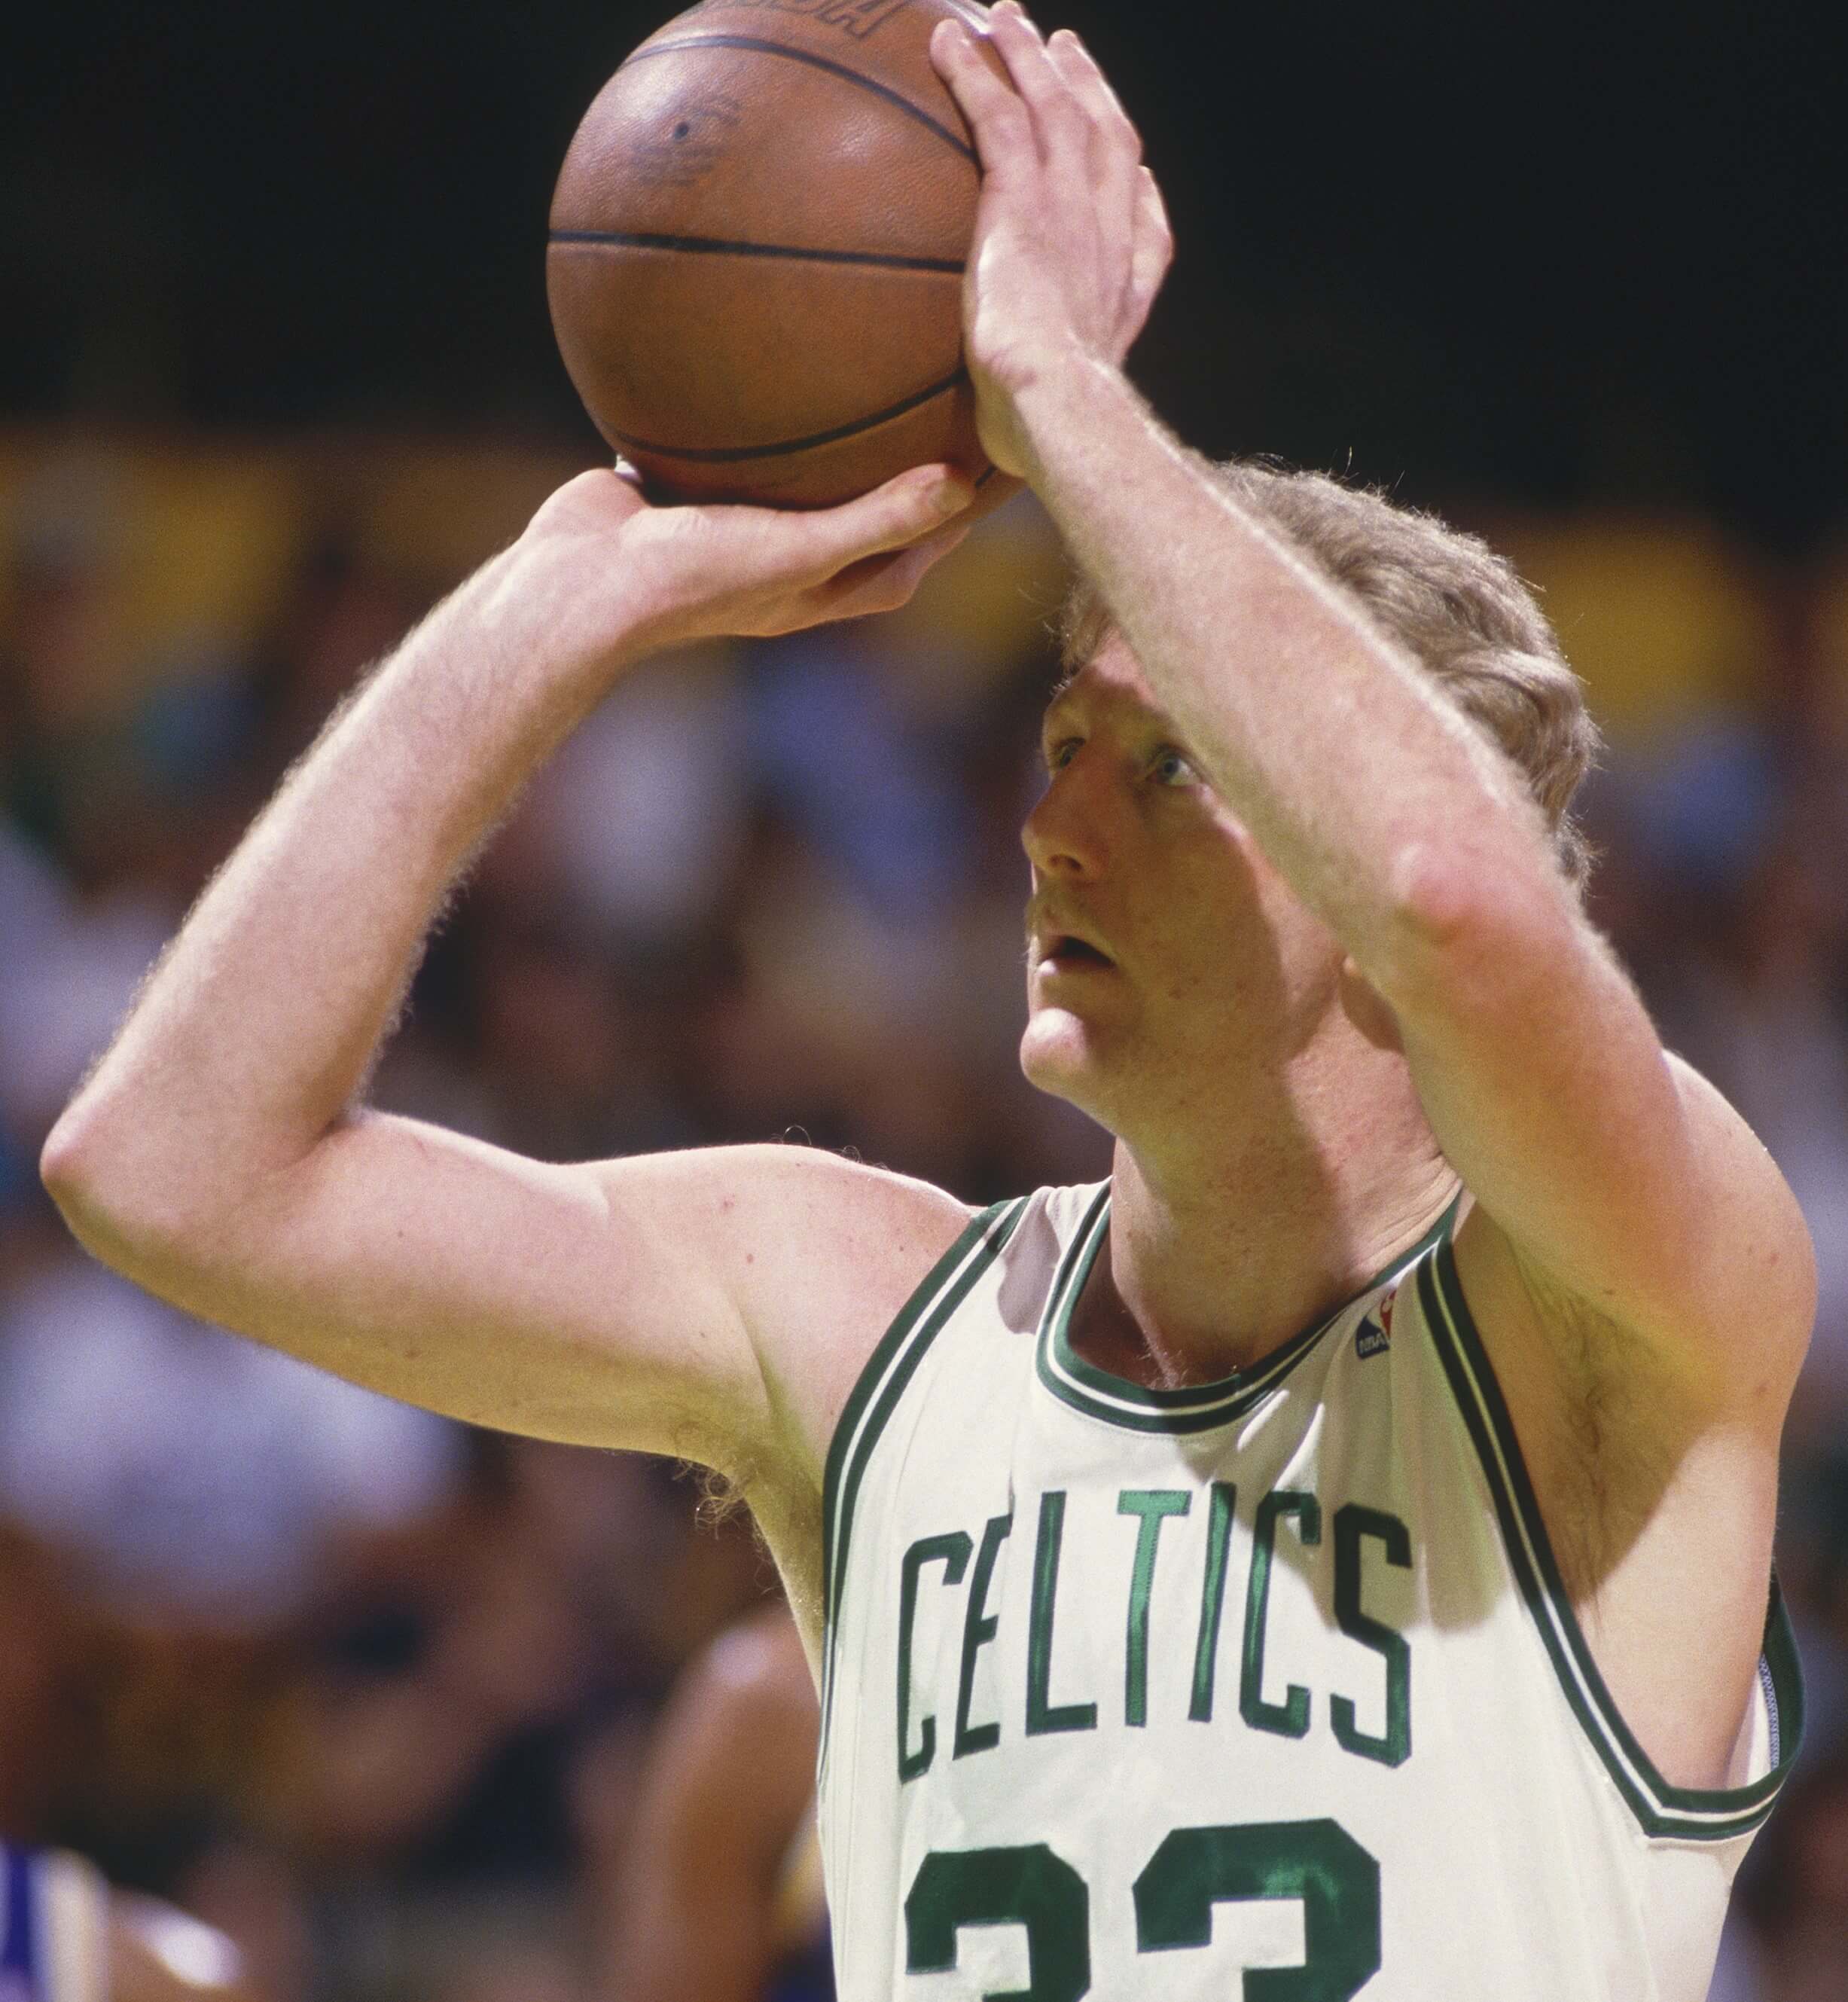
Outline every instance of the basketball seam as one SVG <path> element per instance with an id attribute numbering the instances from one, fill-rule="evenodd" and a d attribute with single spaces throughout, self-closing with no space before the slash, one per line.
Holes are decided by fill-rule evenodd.
<path id="1" fill-rule="evenodd" d="M 967 379 L 966 371 L 960 368 L 953 375 L 887 408 L 853 423 L 807 437 L 762 446 L 695 448 L 681 448 L 643 439 L 610 428 L 605 433 L 609 441 L 627 449 L 690 462 L 708 464 L 732 464 L 795 454 L 847 439 L 908 413 L 936 398 L 961 387 Z"/>
<path id="2" fill-rule="evenodd" d="M 570 229 L 551 231 L 549 240 L 554 246 L 649 249 L 706 255 L 730 255 L 807 261 L 962 276 L 966 267 L 961 261 L 887 253 L 647 232 Z"/>
<path id="3" fill-rule="evenodd" d="M 899 92 L 846 66 L 811 52 L 761 38 L 741 36 L 715 35 L 683 37 L 642 47 L 629 58 L 629 64 L 675 51 L 699 47 L 722 47 L 748 50 L 801 63 L 832 75 L 881 98 L 934 134 L 973 165 L 978 163 L 975 150 L 940 121 Z"/>

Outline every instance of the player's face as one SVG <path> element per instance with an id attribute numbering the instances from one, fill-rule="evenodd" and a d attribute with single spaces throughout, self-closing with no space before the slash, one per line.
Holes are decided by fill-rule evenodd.
<path id="1" fill-rule="evenodd" d="M 1194 767 L 1124 644 L 1114 637 L 1054 699 L 1042 726 L 1048 786 L 1023 831 L 1034 881 L 1027 918 L 1028 1020 L 1020 1059 L 1031 1082 L 1080 1106 L 1118 1135 L 1209 1114 L 1215 1089 L 1248 1081 L 1254 1066 L 1276 1069 L 1312 1036 L 1335 1002 L 1342 955 L 1331 934 L 1300 903 Z"/>

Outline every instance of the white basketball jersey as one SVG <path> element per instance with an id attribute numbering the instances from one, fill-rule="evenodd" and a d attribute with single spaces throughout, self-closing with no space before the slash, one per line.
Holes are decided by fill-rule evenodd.
<path id="1" fill-rule="evenodd" d="M 979 1217 L 927 1278 L 873 1355 L 842 1415 L 827 1466 L 822 1829 L 842 2002 L 1074 2002 L 1087 1993 L 1121 2002 L 1702 2002 L 1734 1871 L 1789 1769 L 1801 1728 L 1801 1685 L 1787 1624 L 1773 1591 L 1752 1722 L 1726 1791 L 1665 1784 L 1615 1711 L 1564 1592 L 1504 1403 L 1461 1295 L 1445 1224 L 1350 1305 L 1245 1372 L 1203 1387 L 1151 1391 L 1089 1367 L 1069 1346 L 1069 1317 L 1108 1227 L 1108 1186 L 1040 1191 Z"/>

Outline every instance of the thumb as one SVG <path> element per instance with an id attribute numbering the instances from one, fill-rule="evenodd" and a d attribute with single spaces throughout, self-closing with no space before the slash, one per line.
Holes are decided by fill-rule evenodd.
<path id="1" fill-rule="evenodd" d="M 804 517 L 817 578 L 830 577 L 853 562 L 906 547 L 938 530 L 970 505 L 975 493 L 971 483 L 947 466 L 937 465 L 911 469 L 851 502 Z"/>

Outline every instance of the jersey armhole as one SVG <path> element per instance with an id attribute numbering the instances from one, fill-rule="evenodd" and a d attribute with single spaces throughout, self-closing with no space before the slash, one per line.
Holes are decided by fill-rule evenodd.
<path id="1" fill-rule="evenodd" d="M 873 1449 L 924 1356 L 958 1306 L 1006 1246 L 1028 1204 L 1024 1196 L 994 1205 L 975 1216 L 919 1285 L 874 1349 L 853 1386 L 829 1443 L 825 1470 L 823 1506 L 823 1661 L 821 1741 L 817 1769 L 825 1765 L 827 1754 L 838 1627 L 856 1499 Z"/>
<path id="2" fill-rule="evenodd" d="M 1417 1268 L 1417 1282 L 1423 1317 L 1485 1475 L 1509 1562 L 1570 1707 L 1644 1834 L 1653 1837 L 1721 1842 L 1753 1832 L 1767 1816 L 1800 1749 L 1804 1723 L 1804 1689 L 1794 1638 L 1775 1574 L 1770 1582 L 1758 1681 L 1768 1713 L 1770 1770 L 1753 1781 L 1721 1790 L 1678 1788 L 1665 1781 L 1623 1720 L 1590 1651 L 1564 1584 L 1505 1400 L 1462 1288 L 1448 1239 Z"/>

